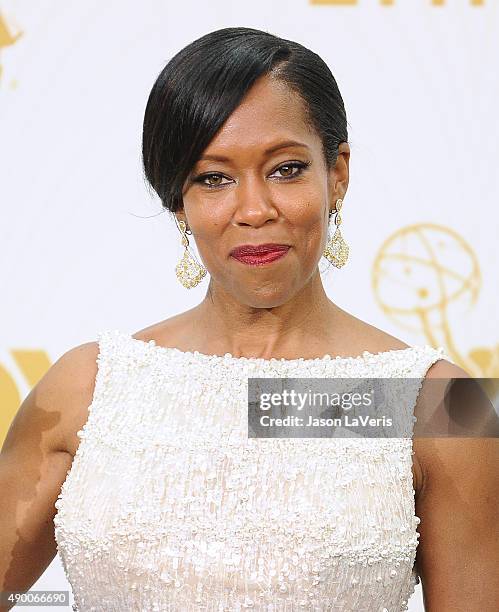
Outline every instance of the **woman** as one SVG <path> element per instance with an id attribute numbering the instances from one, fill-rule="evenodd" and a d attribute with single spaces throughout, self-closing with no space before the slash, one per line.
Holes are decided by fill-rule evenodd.
<path id="1" fill-rule="evenodd" d="M 143 156 L 146 178 L 177 221 L 185 251 L 176 273 L 183 286 L 195 286 L 209 272 L 209 289 L 200 305 L 132 335 L 113 329 L 63 355 L 25 400 L 11 428 L 2 455 L 2 490 L 8 490 L 3 516 L 3 589 L 29 589 L 55 554 L 54 534 L 78 610 L 267 611 L 307 610 L 404 611 L 418 575 L 422 578 L 426 608 L 431 612 L 497 610 L 497 518 L 491 493 L 497 490 L 497 449 L 478 440 L 465 452 L 454 440 L 396 438 L 386 439 L 251 439 L 246 426 L 248 377 L 467 377 L 466 373 L 444 357 L 443 349 L 409 345 L 344 311 L 327 297 L 317 268 L 322 255 L 339 269 L 348 261 L 348 247 L 339 230 L 341 208 L 348 188 L 350 153 L 344 104 L 333 75 L 318 56 L 297 43 L 250 28 L 227 28 L 207 34 L 180 51 L 163 69 L 152 88 L 144 117 Z M 195 239 L 202 263 L 187 249 L 189 235 Z"/>

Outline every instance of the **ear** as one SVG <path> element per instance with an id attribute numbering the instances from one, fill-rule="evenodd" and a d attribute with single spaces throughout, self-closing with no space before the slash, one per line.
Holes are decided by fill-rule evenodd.
<path id="1" fill-rule="evenodd" d="M 341 142 L 338 147 L 338 156 L 335 164 L 329 171 L 329 185 L 330 189 L 329 194 L 332 202 L 335 202 L 339 198 L 343 199 L 347 191 L 349 182 L 349 170 L 350 148 L 348 142 Z"/>
<path id="2" fill-rule="evenodd" d="M 174 213 L 177 219 L 177 221 L 183 221 L 188 225 L 186 216 L 183 208 Z"/>

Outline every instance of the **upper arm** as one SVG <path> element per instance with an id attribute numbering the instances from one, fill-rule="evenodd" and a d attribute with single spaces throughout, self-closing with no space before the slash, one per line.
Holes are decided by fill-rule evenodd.
<path id="1" fill-rule="evenodd" d="M 437 437 L 414 439 L 414 446 L 423 474 L 423 484 L 416 497 L 416 514 L 422 519 L 418 530 L 420 535 L 416 559 L 417 569 L 421 579 L 425 609 L 429 612 L 468 612 L 476 610 L 483 612 L 495 612 L 499 607 L 499 437 Z M 429 377 L 468 377 L 464 371 L 446 361 L 441 361 L 434 365 L 429 373 Z"/>
<path id="2" fill-rule="evenodd" d="M 72 462 L 72 456 L 67 450 L 66 440 L 67 432 L 75 427 L 75 416 L 80 406 L 91 404 L 97 368 L 98 343 L 90 342 L 69 350 L 54 364 L 33 388 L 22 403 L 11 424 L 0 454 L 0 591 L 26 591 L 34 584 L 55 556 L 57 550 L 54 534 L 55 503 Z M 4 607 L 0 606 L 0 610 L 11 609 Z"/>

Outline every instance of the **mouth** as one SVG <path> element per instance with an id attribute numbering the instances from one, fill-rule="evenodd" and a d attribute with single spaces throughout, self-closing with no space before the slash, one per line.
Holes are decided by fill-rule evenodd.
<path id="1" fill-rule="evenodd" d="M 290 249 L 290 245 L 268 243 L 270 244 L 256 245 L 243 245 L 232 250 L 230 254 L 233 258 L 247 265 L 259 266 L 274 262 L 275 261 L 284 257 Z"/>

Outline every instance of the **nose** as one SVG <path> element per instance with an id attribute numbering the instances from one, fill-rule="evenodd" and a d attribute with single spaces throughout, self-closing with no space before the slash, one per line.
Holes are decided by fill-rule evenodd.
<path id="1" fill-rule="evenodd" d="M 273 203 L 271 195 L 265 185 L 262 185 L 258 179 L 253 180 L 243 180 L 238 186 L 235 191 L 236 204 L 233 218 L 235 224 L 244 226 L 247 225 L 257 227 L 264 225 L 267 221 L 279 218 L 279 212 Z"/>

